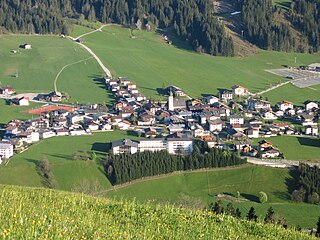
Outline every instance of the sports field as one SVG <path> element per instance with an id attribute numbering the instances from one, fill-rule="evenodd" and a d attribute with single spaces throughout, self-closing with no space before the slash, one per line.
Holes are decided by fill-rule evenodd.
<path id="1" fill-rule="evenodd" d="M 55 36 L 38 36 L 16 35 L 0 35 L 0 77 L 1 85 L 10 85 L 14 87 L 18 93 L 26 93 L 30 92 L 43 93 L 54 91 L 54 80 L 61 69 L 66 65 L 86 59 L 85 61 L 70 66 L 64 69 L 57 80 L 57 86 L 59 91 L 68 93 L 71 97 L 70 102 L 92 103 L 95 102 L 101 103 L 106 102 L 110 102 L 110 98 L 101 81 L 102 71 L 94 59 L 88 59 L 91 55 L 82 48 L 68 39 Z M 32 45 L 31 51 L 19 48 L 20 44 L 28 43 Z M 13 54 L 13 50 L 18 52 Z"/>
<path id="2" fill-rule="evenodd" d="M 219 89 L 227 89 L 236 84 L 242 85 L 249 88 L 250 92 L 257 92 L 268 88 L 281 82 L 288 80 L 264 71 L 268 69 L 280 68 L 283 64 L 294 66 L 304 65 L 319 61 L 320 54 L 305 54 L 287 53 L 264 51 L 259 51 L 259 54 L 253 57 L 243 58 L 233 57 L 235 58 L 216 57 L 198 54 L 193 51 L 184 49 L 185 44 L 175 40 L 173 45 L 169 45 L 164 42 L 160 34 L 152 32 L 138 31 L 133 31 L 134 37 L 131 37 L 129 29 L 117 26 L 108 26 L 103 29 L 103 32 L 98 32 L 84 37 L 86 45 L 92 49 L 112 71 L 116 76 L 125 76 L 136 82 L 143 93 L 152 98 L 159 98 L 158 92 L 163 86 L 174 85 L 180 87 L 193 97 L 200 97 L 207 94 L 216 94 Z M 299 89 L 290 89 L 293 95 L 299 95 Z M 305 89 L 304 92 L 313 93 L 313 89 Z M 295 56 L 298 62 L 294 63 L 295 58 Z"/>
<path id="3" fill-rule="evenodd" d="M 289 225 L 294 226 L 299 224 L 303 227 L 315 226 L 318 217 L 320 213 L 319 206 L 307 204 L 299 204 L 291 202 L 288 189 L 291 191 L 295 183 L 292 173 L 287 169 L 276 169 L 264 167 L 248 166 L 233 169 L 217 170 L 193 173 L 182 173 L 160 179 L 146 181 L 106 193 L 109 197 L 136 199 L 139 201 L 146 201 L 158 203 L 164 203 L 168 202 L 172 203 L 186 205 L 192 207 L 202 207 L 216 200 L 216 194 L 222 194 L 236 196 L 236 192 L 239 191 L 241 195 L 240 199 L 234 198 L 228 201 L 234 201 L 233 204 L 240 208 L 243 218 L 251 206 L 254 206 L 260 218 L 264 217 L 268 208 L 272 206 L 276 212 L 288 220 Z M 268 196 L 268 202 L 264 204 L 259 203 L 259 191 L 264 191 Z"/>

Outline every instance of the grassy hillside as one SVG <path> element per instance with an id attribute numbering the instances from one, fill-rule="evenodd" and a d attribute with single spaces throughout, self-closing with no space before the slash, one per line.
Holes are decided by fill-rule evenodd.
<path id="1" fill-rule="evenodd" d="M 126 76 L 137 82 L 141 90 L 148 96 L 156 98 L 158 93 L 157 89 L 173 84 L 182 88 L 189 94 L 194 97 L 200 97 L 204 94 L 216 94 L 218 89 L 229 88 L 236 83 L 247 87 L 253 92 L 259 91 L 270 87 L 270 84 L 276 84 L 287 79 L 276 76 L 265 71 L 267 69 L 278 68 L 285 64 L 297 66 L 319 61 L 319 54 L 312 55 L 308 54 L 284 53 L 263 51 L 259 51 L 258 55 L 246 58 L 234 58 L 214 57 L 206 55 L 201 55 L 191 51 L 185 50 L 185 44 L 173 39 L 174 45 L 168 45 L 161 39 L 161 35 L 153 32 L 138 31 L 134 31 L 134 38 L 130 37 L 130 31 L 126 28 L 115 26 L 108 26 L 103 29 L 103 32 L 98 32 L 84 37 L 86 43 L 103 61 L 117 76 Z M 310 97 L 316 97 L 317 92 L 311 89 L 307 89 L 303 91 Z M 292 95 L 299 95 L 299 89 L 291 89 Z M 294 57 L 297 57 L 297 64 L 294 63 Z"/>
<path id="2" fill-rule="evenodd" d="M 169 206 L 161 206 L 143 205 L 132 202 L 122 201 L 118 202 L 100 198 L 95 198 L 82 195 L 48 190 L 16 187 L 0 186 L 0 211 L 4 215 L 0 220 L 0 230 L 1 238 L 16 239 L 238 239 L 311 239 L 308 235 L 270 225 L 265 225 L 244 221 L 240 221 L 228 216 L 217 216 L 207 212 L 186 210 Z"/>
<path id="3" fill-rule="evenodd" d="M 299 137 L 293 136 L 281 136 L 279 137 L 272 137 L 267 139 L 267 140 L 272 142 L 275 147 L 280 149 L 280 151 L 284 153 L 285 158 L 291 160 L 304 160 L 311 161 L 315 162 L 320 161 L 320 140 L 316 138 Z M 262 139 L 255 139 L 253 141 L 256 145 Z"/>
<path id="4" fill-rule="evenodd" d="M 0 49 L 0 80 L 2 85 L 12 85 L 19 93 L 32 92 L 49 92 L 54 90 L 54 79 L 63 66 L 89 58 L 90 54 L 86 52 L 86 50 L 66 39 L 54 36 L 38 36 L 16 35 L 2 35 L 0 38 L 1 51 Z M 59 91 L 67 92 L 71 97 L 71 102 L 78 101 L 83 103 L 92 102 L 108 102 L 110 99 L 108 94 L 97 78 L 101 77 L 102 71 L 94 59 L 90 59 L 66 68 L 62 73 L 58 79 L 57 84 Z M 28 43 L 32 45 L 32 50 L 26 50 L 19 48 L 20 44 Z M 16 50 L 18 53 L 12 53 L 11 50 Z M 14 76 L 18 73 L 18 78 Z"/>
<path id="5" fill-rule="evenodd" d="M 150 201 L 158 203 L 164 203 L 168 202 L 172 203 L 186 205 L 190 207 L 206 207 L 208 204 L 217 200 L 216 195 L 223 193 L 233 198 L 222 198 L 223 201 L 232 201 L 241 211 L 244 217 L 251 206 L 254 206 L 259 216 L 263 219 L 267 210 L 271 205 L 276 212 L 287 219 L 289 225 L 294 226 L 299 225 L 303 227 L 315 227 L 317 219 L 320 214 L 319 206 L 307 204 L 297 204 L 290 201 L 290 194 L 287 192 L 292 190 L 296 184 L 291 172 L 287 169 L 276 169 L 264 167 L 250 166 L 224 170 L 218 169 L 206 172 L 183 173 L 158 179 L 146 181 L 142 181 L 132 185 L 107 192 L 104 196 L 120 198 L 135 199 L 142 201 Z M 259 203 L 259 191 L 264 191 L 268 196 L 268 202 L 264 204 Z M 237 191 L 241 194 L 241 198 L 235 198 Z"/>
<path id="6" fill-rule="evenodd" d="M 54 175 L 58 183 L 58 188 L 64 190 L 70 190 L 86 181 L 91 182 L 97 182 L 100 188 L 108 188 L 111 186 L 107 178 L 105 177 L 103 167 L 98 163 L 99 158 L 104 157 L 106 152 L 109 148 L 108 143 L 128 136 L 125 132 L 114 132 L 96 133 L 90 136 L 64 137 L 57 137 L 45 140 L 35 144 L 26 151 L 13 157 L 7 166 L 0 166 L 0 183 L 5 184 L 9 184 L 29 186 L 42 186 L 42 181 L 36 170 L 36 166 L 39 160 L 46 157 L 52 166 Z M 97 155 L 97 162 L 91 161 L 73 160 L 73 154 L 77 151 L 94 151 Z"/>

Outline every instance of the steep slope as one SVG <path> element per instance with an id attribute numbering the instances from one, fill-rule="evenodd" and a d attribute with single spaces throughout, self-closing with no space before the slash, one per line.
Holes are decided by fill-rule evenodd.
<path id="1" fill-rule="evenodd" d="M 6 186 L 1 185 L 0 190 L 0 234 L 2 239 L 129 239 L 254 239 L 310 239 L 310 236 L 290 230 L 286 230 L 275 226 L 238 220 L 228 216 L 218 215 L 203 211 L 193 211 L 165 206 L 142 205 L 135 202 L 117 202 L 101 198 L 95 198 L 83 195 L 49 190 Z"/>

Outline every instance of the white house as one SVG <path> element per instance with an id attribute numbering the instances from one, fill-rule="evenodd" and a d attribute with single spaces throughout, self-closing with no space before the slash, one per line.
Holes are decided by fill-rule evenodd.
<path id="1" fill-rule="evenodd" d="M 262 116 L 264 119 L 273 120 L 277 119 L 278 118 L 272 111 L 268 111 L 264 113 L 263 112 Z"/>
<path id="2" fill-rule="evenodd" d="M 56 136 L 56 133 L 53 131 L 50 130 L 46 131 L 40 132 L 40 139 L 45 139 L 50 138 Z"/>
<path id="3" fill-rule="evenodd" d="M 230 118 L 230 123 L 231 125 L 238 124 L 244 124 L 244 118 L 239 115 L 231 115 Z"/>
<path id="4" fill-rule="evenodd" d="M 156 151 L 166 150 L 167 149 L 166 142 L 164 139 L 160 138 L 153 138 L 155 139 L 151 139 L 141 140 L 139 143 L 139 150 L 140 152 L 149 151 L 155 152 Z"/>
<path id="5" fill-rule="evenodd" d="M 71 136 L 77 136 L 89 134 L 84 130 L 71 130 L 70 133 Z"/>
<path id="6" fill-rule="evenodd" d="M 27 97 L 23 97 L 18 100 L 18 104 L 21 106 L 28 106 L 29 104 L 29 98 Z"/>
<path id="7" fill-rule="evenodd" d="M 245 134 L 246 134 L 248 138 L 258 138 L 259 136 L 259 129 L 257 128 L 253 128 L 251 127 L 245 130 Z"/>
<path id="8" fill-rule="evenodd" d="M 112 142 L 112 150 L 114 155 L 125 154 L 133 154 L 138 152 L 138 146 L 139 146 L 137 142 L 133 142 L 132 140 L 128 139 L 123 139 L 116 141 Z"/>
<path id="9" fill-rule="evenodd" d="M 222 130 L 223 126 L 223 121 L 220 119 L 216 119 L 218 120 L 209 120 L 207 121 L 209 125 L 209 130 L 212 132 L 216 131 L 219 132 Z"/>
<path id="10" fill-rule="evenodd" d="M 305 130 L 305 134 L 307 135 L 311 135 L 318 136 L 319 134 L 317 126 L 307 126 Z"/>
<path id="11" fill-rule="evenodd" d="M 14 91 L 13 87 L 9 86 L 4 86 L 6 87 L 1 87 L 1 93 L 7 95 L 11 95 L 15 93 L 15 89 Z"/>
<path id="12" fill-rule="evenodd" d="M 272 149 L 268 150 L 262 153 L 262 157 L 265 158 L 271 158 L 278 157 L 280 155 L 280 151 L 276 149 Z"/>
<path id="13" fill-rule="evenodd" d="M 12 155 L 13 157 L 13 145 L 9 143 L 0 142 L 0 156 L 2 156 L 2 158 L 6 158 L 7 159 L 11 157 Z"/>
<path id="14" fill-rule="evenodd" d="M 308 111 L 315 109 L 318 109 L 319 107 L 318 103 L 314 102 L 309 102 L 305 104 L 305 109 Z"/>
<path id="15" fill-rule="evenodd" d="M 232 86 L 233 94 L 237 96 L 244 96 L 248 94 L 248 89 L 242 86 L 236 85 L 234 86 Z"/>
<path id="16" fill-rule="evenodd" d="M 213 104 L 219 102 L 219 98 L 218 98 L 214 96 L 209 96 L 207 97 L 206 98 L 206 102 L 209 104 Z"/>
<path id="17" fill-rule="evenodd" d="M 293 103 L 288 101 L 280 101 L 282 102 L 278 102 L 277 105 L 280 110 L 285 111 L 288 109 L 293 109 Z"/>
<path id="18" fill-rule="evenodd" d="M 23 47 L 24 49 L 28 50 L 32 49 L 32 46 L 29 44 L 24 44 Z"/>
<path id="19" fill-rule="evenodd" d="M 259 111 L 261 109 L 270 109 L 271 107 L 271 103 L 268 101 L 266 101 L 258 99 L 250 99 L 248 102 L 248 107 L 249 109 L 253 109 Z"/>
<path id="20" fill-rule="evenodd" d="M 167 141 L 167 150 L 169 153 L 170 154 L 191 154 L 193 150 L 193 141 L 192 139 L 182 138 L 168 138 Z"/>

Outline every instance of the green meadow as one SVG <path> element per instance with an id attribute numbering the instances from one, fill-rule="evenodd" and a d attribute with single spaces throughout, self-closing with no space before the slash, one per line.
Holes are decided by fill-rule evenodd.
<path id="1" fill-rule="evenodd" d="M 217 194 L 223 194 L 228 197 L 221 199 L 225 202 L 232 201 L 234 205 L 240 208 L 243 218 L 252 206 L 254 206 L 261 220 L 264 217 L 268 208 L 271 207 L 279 214 L 287 219 L 289 225 L 294 226 L 299 225 L 303 227 L 315 227 L 315 225 L 320 213 L 320 209 L 317 205 L 293 203 L 290 199 L 290 195 L 288 191 L 292 191 L 295 185 L 295 174 L 288 169 L 277 169 L 264 167 L 250 166 L 242 167 L 237 168 L 221 169 L 217 169 L 200 172 L 178 173 L 173 175 L 158 179 L 138 182 L 129 186 L 107 192 L 104 196 L 117 198 L 135 199 L 142 202 L 167 203 L 181 204 L 189 206 L 204 207 L 217 200 Z M 265 192 L 268 197 L 268 202 L 263 204 L 259 203 L 259 191 Z M 240 198 L 235 198 L 238 190 L 240 193 Z M 228 196 L 233 196 L 230 201 Z"/>
<path id="2" fill-rule="evenodd" d="M 259 50 L 259 54 L 253 57 L 243 58 L 236 57 L 232 58 L 218 57 L 195 53 L 194 51 L 185 49 L 185 44 L 174 38 L 173 45 L 169 45 L 164 42 L 159 33 L 142 31 L 133 31 L 132 37 L 129 29 L 117 26 L 109 26 L 104 28 L 102 32 L 97 32 L 90 35 L 84 36 L 85 44 L 91 48 L 102 60 L 107 67 L 117 76 L 125 76 L 136 82 L 143 93 L 155 99 L 160 98 L 159 93 L 163 86 L 174 85 L 180 87 L 193 97 L 199 97 L 209 94 L 217 94 L 218 89 L 227 89 L 236 84 L 248 87 L 251 92 L 258 92 L 271 86 L 288 80 L 269 73 L 264 70 L 278 68 L 287 65 L 295 66 L 304 65 L 319 61 L 320 54 L 306 54 L 275 52 Z M 295 98 L 294 96 L 299 94 L 300 88 L 288 89 L 294 100 L 302 101 L 300 97 Z M 311 89 L 304 89 L 302 93 L 315 96 L 315 90 Z M 270 99 L 284 97 L 284 95 L 270 95 Z M 297 62 L 293 62 L 296 56 Z"/>
<path id="3" fill-rule="evenodd" d="M 280 226 L 244 221 L 225 215 L 216 215 L 208 211 L 196 211 L 175 207 L 171 205 L 167 206 L 146 204 L 140 204 L 134 201 L 114 201 L 107 199 L 53 190 L 46 190 L 37 188 L 15 187 L 0 185 L 0 194 L 5 197 L 0 198 L 0 212 L 4 215 L 0 219 L 0 233 L 2 239 L 76 239 L 204 239 L 272 239 L 276 240 L 299 239 L 316 239 L 316 238 L 290 228 L 286 230 Z"/>
<path id="4" fill-rule="evenodd" d="M 106 153 L 109 149 L 109 142 L 123 138 L 128 137 L 126 132 L 115 131 L 115 132 L 96 133 L 88 136 L 79 136 L 55 137 L 41 141 L 33 145 L 26 151 L 11 158 L 8 166 L 0 165 L 0 183 L 5 184 L 10 184 L 28 186 L 42 186 L 42 181 L 36 170 L 36 166 L 39 161 L 46 157 L 52 166 L 54 175 L 58 183 L 58 188 L 60 189 L 69 191 L 78 184 L 85 180 L 89 182 L 98 182 L 101 188 L 109 188 L 110 184 L 108 180 L 105 176 L 103 168 L 99 161 L 102 158 L 104 158 Z M 96 153 L 97 157 L 96 161 L 73 160 L 73 156 L 76 151 L 81 152 L 87 151 Z"/>
<path id="5" fill-rule="evenodd" d="M 25 93 L 29 92 L 44 93 L 50 92 L 54 90 L 54 81 L 58 73 L 65 65 L 75 63 L 81 60 L 86 60 L 71 66 L 64 69 L 57 81 L 58 90 L 67 93 L 71 96 L 70 102 L 92 103 L 97 102 L 101 103 L 105 102 L 109 103 L 111 99 L 101 80 L 102 72 L 99 66 L 86 50 L 82 48 L 68 39 L 55 36 L 39 36 L 17 35 L 0 35 L 0 79 L 1 85 L 10 85 L 14 87 L 18 93 Z M 32 50 L 26 50 L 18 47 L 23 43 L 28 43 L 32 45 Z M 17 51 L 16 53 L 10 52 L 13 50 Z"/>
<path id="6" fill-rule="evenodd" d="M 277 148 L 284 153 L 284 158 L 291 160 L 300 160 L 305 161 L 320 162 L 320 139 L 316 138 L 312 138 L 296 136 L 278 136 L 276 137 L 267 138 L 266 140 L 272 142 L 273 146 Z M 253 143 L 257 144 L 262 139 L 254 139 Z"/>
<path id="7" fill-rule="evenodd" d="M 33 117 L 39 117 L 24 113 L 25 110 L 29 110 L 29 109 L 41 106 L 41 104 L 37 103 L 30 102 L 30 105 L 28 106 L 22 106 L 10 105 L 6 104 L 6 100 L 2 99 L 0 99 L 0 127 L 12 120 L 16 119 L 21 120 L 25 120 L 29 119 Z"/>

